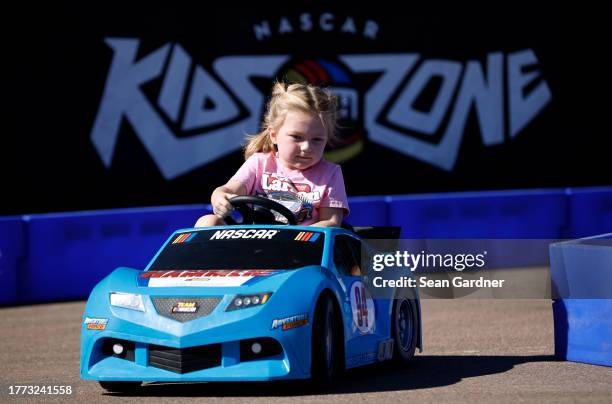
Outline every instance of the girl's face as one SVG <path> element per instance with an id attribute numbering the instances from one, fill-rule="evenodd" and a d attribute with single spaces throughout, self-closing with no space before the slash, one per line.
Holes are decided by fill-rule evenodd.
<path id="1" fill-rule="evenodd" d="M 299 111 L 288 111 L 282 124 L 276 131 L 270 128 L 270 136 L 273 142 L 277 145 L 279 157 L 281 161 L 287 168 L 295 170 L 304 170 L 318 163 L 322 158 L 327 140 L 327 133 L 319 117 L 315 115 Z"/>

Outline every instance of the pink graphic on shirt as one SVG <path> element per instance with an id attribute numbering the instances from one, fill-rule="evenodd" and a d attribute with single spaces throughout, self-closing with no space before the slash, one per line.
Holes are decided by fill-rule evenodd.
<path id="1" fill-rule="evenodd" d="M 248 195 L 256 195 L 265 196 L 287 206 L 295 214 L 300 224 L 309 225 L 318 221 L 320 207 L 343 208 L 347 217 L 349 211 L 342 173 L 340 166 L 323 160 L 306 170 L 292 170 L 282 165 L 275 153 L 255 153 L 245 162 L 231 179 L 242 183 L 245 187 Z M 290 198 L 290 193 L 296 196 Z M 300 201 L 302 206 L 297 206 Z"/>
<path id="2" fill-rule="evenodd" d="M 264 172 L 262 175 L 261 185 L 264 191 L 277 191 L 297 193 L 301 198 L 311 203 L 312 203 L 321 199 L 319 192 L 313 192 L 311 186 L 306 183 L 297 183 L 293 182 L 288 178 L 274 173 Z"/>

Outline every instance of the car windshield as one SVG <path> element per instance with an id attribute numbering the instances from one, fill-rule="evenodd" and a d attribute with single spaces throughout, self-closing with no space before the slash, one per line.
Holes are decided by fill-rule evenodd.
<path id="1" fill-rule="evenodd" d="M 236 229 L 203 230 L 176 234 L 156 258 L 152 264 L 149 270 L 198 270 L 221 269 L 296 269 L 304 266 L 321 264 L 324 238 L 324 233 L 290 229 L 268 228 L 258 229 L 248 228 Z"/>

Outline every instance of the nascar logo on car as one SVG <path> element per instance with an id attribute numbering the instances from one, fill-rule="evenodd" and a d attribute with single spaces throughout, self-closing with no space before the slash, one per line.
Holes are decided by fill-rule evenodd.
<path id="1" fill-rule="evenodd" d="M 271 239 L 280 231 L 276 230 L 258 229 L 260 230 L 252 229 L 241 229 L 237 230 L 231 229 L 229 230 L 222 230 L 216 231 L 210 239 L 213 240 L 220 239 L 218 240 L 227 239 Z"/>

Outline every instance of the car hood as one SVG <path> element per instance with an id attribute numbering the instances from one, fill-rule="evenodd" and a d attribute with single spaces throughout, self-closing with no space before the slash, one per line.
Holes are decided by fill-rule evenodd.
<path id="1" fill-rule="evenodd" d="M 152 295 L 166 295 L 170 294 L 189 295 L 197 295 L 201 294 L 212 295 L 220 295 L 240 293 L 274 292 L 290 279 L 306 272 L 320 270 L 320 266 L 308 266 L 303 268 L 286 270 L 282 269 L 250 269 L 228 270 L 197 270 L 183 271 L 179 270 L 139 272 L 131 275 L 136 277 L 136 288 L 140 293 Z"/>

